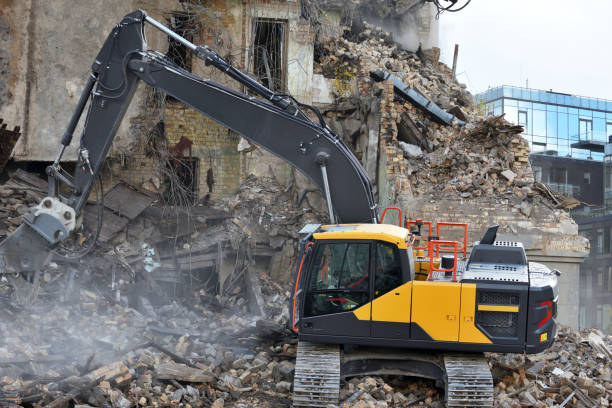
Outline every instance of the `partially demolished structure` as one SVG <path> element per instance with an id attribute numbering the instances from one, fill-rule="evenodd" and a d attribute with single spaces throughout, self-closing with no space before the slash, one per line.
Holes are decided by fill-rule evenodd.
<path id="1" fill-rule="evenodd" d="M 11 334 L 0 341 L 0 399 L 9 404 L 67 406 L 74 401 L 99 407 L 109 402 L 114 406 L 289 406 L 295 342 L 287 333 L 289 276 L 295 268 L 298 227 L 327 217 L 323 196 L 299 173 L 190 109 L 157 94 L 141 95 L 142 105 L 129 122 L 106 165 L 105 227 L 95 254 L 83 261 L 51 261 L 49 269 L 23 286 L 8 279 L 2 283 L 2 332 Z M 439 50 L 407 49 L 385 30 L 362 21 L 359 7 L 341 9 L 345 2 L 310 2 L 311 9 L 301 9 L 293 2 L 268 2 L 253 8 L 238 2 L 209 1 L 202 7 L 155 3 L 155 10 L 192 33 L 194 42 L 207 42 L 235 58 L 246 68 L 283 87 L 301 101 L 317 104 L 332 127 L 352 147 L 376 185 L 379 205 L 399 204 L 412 218 L 469 222 L 468 243 L 477 240 L 488 225 L 498 223 L 508 238 L 525 242 L 529 257 L 565 271 L 560 281 L 560 313 L 566 325 L 575 326 L 577 266 L 588 247 L 558 201 L 550 200 L 544 187 L 535 184 L 528 160 L 528 148 L 518 129 L 498 117 L 484 117 L 463 85 L 452 80 L 450 69 L 438 61 Z M 491 355 L 491 364 L 501 370 L 495 381 L 500 406 L 574 404 L 587 406 L 606 405 L 612 394 L 609 348 L 610 338 L 569 331 L 562 332 L 558 348 L 540 360 Z M 402 379 L 360 378 L 345 383 L 341 392 L 343 406 L 442 406 L 441 396 L 432 383 Z M 29 205 L 40 200 L 46 183 L 19 170 L 1 187 L 3 208 L 0 231 L 4 236 L 19 224 Z M 384 68 L 411 91 L 459 120 L 441 120 L 397 92 L 392 81 L 375 82 L 370 73 Z M 389 0 L 392 7 L 380 15 L 406 14 L 415 6 Z M 285 58 L 272 63 L 266 56 L 277 48 Z M 210 69 L 195 64 L 191 69 L 206 76 Z M 163 39 L 154 38 L 151 44 L 163 44 Z"/>

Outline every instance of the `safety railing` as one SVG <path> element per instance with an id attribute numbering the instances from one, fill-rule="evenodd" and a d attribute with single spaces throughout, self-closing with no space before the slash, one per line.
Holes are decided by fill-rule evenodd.
<path id="1" fill-rule="evenodd" d="M 402 227 L 402 212 L 401 208 L 397 207 L 386 207 L 384 210 L 380 219 L 380 224 L 382 224 L 384 220 L 387 210 L 394 210 L 398 211 L 398 226 Z"/>
<path id="2" fill-rule="evenodd" d="M 461 227 L 464 229 L 463 246 L 464 247 L 458 248 L 458 252 L 463 252 L 464 259 L 466 257 L 467 251 L 467 235 L 468 225 L 467 223 L 445 222 L 438 222 L 436 226 L 436 236 L 440 237 L 440 227 L 442 226 L 453 227 Z"/>

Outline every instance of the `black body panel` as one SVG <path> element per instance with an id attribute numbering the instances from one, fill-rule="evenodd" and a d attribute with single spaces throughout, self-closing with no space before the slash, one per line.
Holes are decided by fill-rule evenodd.
<path id="1" fill-rule="evenodd" d="M 556 321 L 557 313 L 557 291 L 556 280 L 549 285 L 543 286 L 532 286 L 529 290 L 529 306 L 530 314 L 527 322 L 526 339 L 526 353 L 537 353 L 542 351 L 551 346 L 555 339 L 557 327 Z M 546 332 L 547 341 L 540 341 L 540 336 Z M 545 303 L 550 302 L 550 309 Z M 547 319 L 541 326 L 539 323 Z M 546 318 L 550 313 L 550 318 Z"/>
<path id="2" fill-rule="evenodd" d="M 370 321 L 361 320 L 357 319 L 352 311 L 347 312 L 324 315 L 313 317 L 302 317 L 300 333 L 317 335 L 322 334 L 336 335 L 341 336 L 345 333 L 354 333 L 355 336 L 370 336 Z"/>
<path id="3" fill-rule="evenodd" d="M 398 339 L 394 339 L 367 337 L 318 335 L 300 333 L 298 338 L 302 341 L 308 341 L 317 343 L 348 344 L 387 347 L 395 347 L 421 349 L 448 351 L 487 352 L 504 352 L 521 353 L 525 351 L 524 345 L 500 344 L 488 344 L 466 343 L 425 340 Z"/>
<path id="4" fill-rule="evenodd" d="M 527 316 L 528 312 L 528 285 L 515 283 L 488 283 L 478 282 L 476 291 L 475 320 L 476 327 L 480 330 L 496 344 L 503 345 L 519 345 L 523 347 L 525 340 Z M 519 312 L 498 312 L 478 311 L 478 304 L 493 304 L 507 306 L 519 306 Z"/>

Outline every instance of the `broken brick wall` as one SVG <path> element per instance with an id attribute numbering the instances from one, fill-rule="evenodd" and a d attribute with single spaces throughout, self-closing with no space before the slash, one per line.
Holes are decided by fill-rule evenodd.
<path id="1" fill-rule="evenodd" d="M 193 142 L 192 152 L 193 156 L 199 159 L 199 197 L 211 193 L 211 198 L 226 197 L 233 195 L 237 191 L 240 180 L 240 153 L 236 150 L 239 138 L 235 133 L 220 125 L 195 110 L 178 103 L 173 103 L 168 105 L 165 111 L 165 123 L 166 135 L 169 145 L 175 145 L 183 136 Z M 188 151 L 183 152 L 188 157 Z"/>
<path id="2" fill-rule="evenodd" d="M 269 1 L 255 4 L 247 4 L 237 0 L 210 0 L 205 2 L 190 4 L 184 12 L 194 15 L 193 39 L 195 43 L 208 45 L 229 62 L 253 76 L 252 36 L 256 19 L 270 20 L 284 24 L 283 53 L 285 57 L 283 65 L 286 90 L 303 102 L 309 103 L 312 97 L 311 90 L 313 42 L 313 33 L 309 22 L 300 18 L 300 6 L 298 2 Z M 162 114 L 168 146 L 172 146 L 184 136 L 193 143 L 191 154 L 199 160 L 198 194 L 200 198 L 210 193 L 209 183 L 213 181 L 211 198 L 226 198 L 235 194 L 241 181 L 251 173 L 261 177 L 274 177 L 285 186 L 292 173 L 290 166 L 269 153 L 252 147 L 238 151 L 239 136 L 201 114 L 177 101 L 170 101 L 162 107 Z M 136 187 L 149 180 L 148 172 L 156 170 L 155 159 L 134 152 L 134 165 L 126 167 L 121 171 L 122 177 L 136 182 Z M 191 71 L 200 76 L 244 92 L 244 87 L 217 70 L 192 57 L 191 62 Z M 183 155 L 188 158 L 190 151 L 184 150 Z"/>

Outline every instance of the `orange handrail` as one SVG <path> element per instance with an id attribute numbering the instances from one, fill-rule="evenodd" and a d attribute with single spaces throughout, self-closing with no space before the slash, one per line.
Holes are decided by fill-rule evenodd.
<path id="1" fill-rule="evenodd" d="M 380 224 L 382 224 L 386 214 L 387 210 L 395 210 L 399 212 L 399 217 L 398 226 L 400 226 L 401 228 L 402 222 L 402 212 L 401 208 L 397 207 L 386 207 L 384 210 L 380 219 Z"/>
<path id="2" fill-rule="evenodd" d="M 438 222 L 436 226 L 436 234 L 439 238 L 440 236 L 440 226 L 461 227 L 465 228 L 464 229 L 464 233 L 463 246 L 462 248 L 458 248 L 458 252 L 464 251 L 463 252 L 464 259 L 466 257 L 467 245 L 467 235 L 468 225 L 467 223 L 445 222 Z"/>
<path id="3" fill-rule="evenodd" d="M 428 225 L 429 230 L 428 237 L 430 237 L 432 232 L 432 222 L 430 221 L 424 221 L 421 219 L 416 218 L 418 219 L 414 220 L 406 220 L 406 228 L 409 229 L 409 226 L 415 224 L 419 222 L 423 223 L 424 225 Z M 416 246 L 412 246 L 413 249 L 420 250 L 429 250 L 428 246 L 424 246 L 420 247 Z"/>
<path id="4" fill-rule="evenodd" d="M 453 276 L 452 281 L 455 282 L 457 281 L 457 265 L 458 241 L 448 241 L 432 240 L 428 242 L 429 266 L 429 273 L 428 280 L 433 280 L 433 271 L 452 272 Z M 448 245 L 453 246 L 454 256 L 454 263 L 453 268 L 446 269 L 444 268 L 436 268 L 433 266 L 434 254 L 434 245 L 436 248 L 436 253 L 438 253 L 439 245 Z M 442 250 L 450 250 L 450 248 L 442 248 Z"/>

